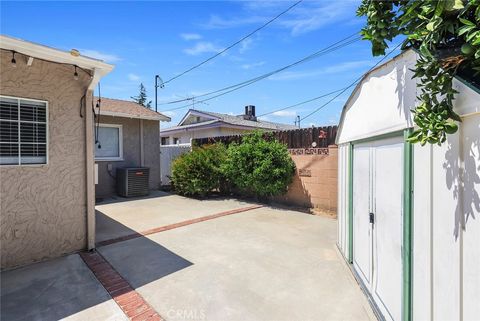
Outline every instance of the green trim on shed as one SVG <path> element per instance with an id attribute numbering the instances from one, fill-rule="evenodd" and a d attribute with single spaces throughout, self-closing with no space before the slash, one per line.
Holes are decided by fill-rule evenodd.
<path id="1" fill-rule="evenodd" d="M 406 129 L 404 132 L 404 195 L 403 199 L 404 203 L 403 228 L 403 293 L 403 320 L 410 321 L 413 319 L 412 306 L 412 290 L 413 286 L 412 267 L 412 243 L 413 211 L 413 145 L 406 140 L 412 131 L 412 129 Z"/>

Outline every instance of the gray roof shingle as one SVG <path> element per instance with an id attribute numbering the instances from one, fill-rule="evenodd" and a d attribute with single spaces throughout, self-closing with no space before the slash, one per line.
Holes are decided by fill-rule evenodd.
<path id="1" fill-rule="evenodd" d="M 271 122 L 260 120 L 255 121 L 251 120 L 245 120 L 242 115 L 232 115 L 221 113 L 207 111 L 195 110 L 197 112 L 212 116 L 218 119 L 218 120 L 207 121 L 203 122 L 186 125 L 176 126 L 163 129 L 160 131 L 167 131 L 180 129 L 191 128 L 212 124 L 217 122 L 221 122 L 232 125 L 249 127 L 261 129 L 276 130 L 286 130 L 297 129 L 297 127 L 293 125 Z"/>

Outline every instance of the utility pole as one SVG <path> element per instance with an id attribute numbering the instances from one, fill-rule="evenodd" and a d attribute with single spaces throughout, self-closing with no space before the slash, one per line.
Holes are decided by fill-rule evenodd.
<path id="1" fill-rule="evenodd" d="M 301 122 L 300 117 L 301 116 L 297 115 L 297 120 L 295 122 L 296 126 L 298 123 L 298 128 L 300 128 L 300 120 Z"/>
<path id="2" fill-rule="evenodd" d="M 155 111 L 158 112 L 158 87 L 163 88 L 164 88 L 164 84 L 163 81 L 159 75 L 155 75 Z M 160 80 L 160 85 L 159 83 Z"/>

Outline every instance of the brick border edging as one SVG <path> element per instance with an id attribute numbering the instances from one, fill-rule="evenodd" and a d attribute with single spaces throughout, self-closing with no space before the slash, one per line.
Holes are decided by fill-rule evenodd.
<path id="1" fill-rule="evenodd" d="M 95 247 L 100 247 L 117 243 L 141 237 L 165 231 L 184 226 L 202 222 L 204 221 L 211 220 L 216 218 L 239 213 L 261 208 L 264 206 L 262 205 L 252 205 L 252 206 L 235 209 L 201 217 L 193 219 L 183 221 L 147 230 L 115 238 L 102 241 L 97 243 Z"/>
<path id="2" fill-rule="evenodd" d="M 79 254 L 87 266 L 124 313 L 131 321 L 165 321 L 143 298 L 138 292 L 134 290 L 131 286 L 98 252 L 83 252 Z"/>

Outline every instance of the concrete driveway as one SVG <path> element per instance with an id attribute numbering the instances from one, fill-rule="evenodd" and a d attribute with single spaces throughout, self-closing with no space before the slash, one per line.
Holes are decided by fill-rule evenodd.
<path id="1" fill-rule="evenodd" d="M 97 206 L 98 252 L 109 264 L 154 311 L 167 320 L 208 320 L 212 321 L 247 320 L 375 320 L 367 301 L 335 247 L 336 221 L 329 218 L 269 207 L 254 208 L 256 205 L 232 199 L 218 199 L 201 201 L 157 192 L 154 197 L 117 202 L 106 202 Z M 27 298 L 23 295 L 31 284 L 25 281 L 25 272 L 21 269 L 8 272 L 8 279 L 17 279 L 8 283 L 6 294 L 2 281 L 2 316 L 13 316 L 14 301 Z M 70 310 L 78 316 L 85 310 L 99 309 L 113 320 L 122 320 L 125 316 L 121 298 L 132 294 L 120 292 L 120 299 L 106 286 L 114 301 L 106 297 Z M 106 295 L 97 280 L 97 288 L 77 289 L 87 296 L 92 291 L 98 296 Z M 89 279 L 96 279 L 84 264 Z M 30 267 L 32 273 L 45 262 Z M 59 287 L 57 304 L 62 302 Z M 61 313 L 54 316 L 69 317 L 68 313 Z M 25 286 L 16 288 L 15 284 L 24 282 Z M 30 313 L 28 319 L 34 319 L 35 314 Z M 38 314 L 38 320 L 44 319 Z"/>

